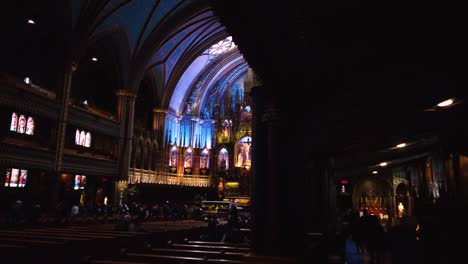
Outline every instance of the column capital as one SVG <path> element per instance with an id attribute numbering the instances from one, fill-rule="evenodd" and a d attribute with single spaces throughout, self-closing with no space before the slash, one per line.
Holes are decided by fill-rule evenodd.
<path id="1" fill-rule="evenodd" d="M 78 63 L 73 61 L 72 61 L 70 65 L 71 67 L 72 72 L 75 72 L 78 68 Z"/>
<path id="2" fill-rule="evenodd" d="M 162 113 L 167 114 L 168 112 L 168 110 L 166 109 L 158 108 L 154 108 L 153 111 L 155 113 Z"/>
<path id="3" fill-rule="evenodd" d="M 127 97 L 136 98 L 137 95 L 138 94 L 129 90 L 124 89 L 120 89 L 116 91 L 116 95 L 119 96 Z"/>

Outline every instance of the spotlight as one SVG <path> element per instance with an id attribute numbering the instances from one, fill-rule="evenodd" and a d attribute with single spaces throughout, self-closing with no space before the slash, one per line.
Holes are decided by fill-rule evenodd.
<path id="1" fill-rule="evenodd" d="M 99 61 L 98 60 L 96 57 L 92 57 L 92 59 L 91 60 L 95 62 Z"/>
<path id="2" fill-rule="evenodd" d="M 386 162 L 382 162 L 378 165 L 382 167 L 387 166 L 388 163 Z"/>
<path id="3" fill-rule="evenodd" d="M 454 101 L 453 99 L 448 99 L 446 100 L 441 102 L 436 105 L 439 107 L 446 107 L 451 105 L 455 102 Z"/>
<path id="4" fill-rule="evenodd" d="M 398 148 L 402 148 L 406 147 L 406 143 L 401 143 L 395 146 Z"/>
<path id="5" fill-rule="evenodd" d="M 29 24 L 35 24 L 35 21 L 31 19 L 30 19 L 26 22 Z"/>

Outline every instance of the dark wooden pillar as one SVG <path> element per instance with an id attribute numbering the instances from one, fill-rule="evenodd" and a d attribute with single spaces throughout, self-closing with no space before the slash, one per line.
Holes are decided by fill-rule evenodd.
<path id="1" fill-rule="evenodd" d="M 253 252 L 258 255 L 289 257 L 296 259 L 304 256 L 304 194 L 305 190 L 304 186 L 303 161 L 302 131 L 296 131 L 297 125 L 291 117 L 292 111 L 287 104 L 278 102 L 278 96 L 267 94 L 265 87 L 260 86 L 252 88 L 253 108 L 253 129 L 252 134 L 253 138 L 252 153 L 252 181 L 253 191 L 252 195 L 253 217 Z M 295 143 L 293 137 L 298 139 Z"/>

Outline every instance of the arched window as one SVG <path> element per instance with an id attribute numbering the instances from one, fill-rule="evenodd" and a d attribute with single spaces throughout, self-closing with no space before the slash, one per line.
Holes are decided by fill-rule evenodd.
<path id="1" fill-rule="evenodd" d="M 250 136 L 245 136 L 238 141 L 237 148 L 237 160 L 236 167 L 243 167 L 250 168 L 251 164 L 251 146 L 252 140 Z"/>
<path id="2" fill-rule="evenodd" d="M 92 140 L 90 132 L 87 132 L 85 138 L 85 145 L 83 146 L 87 147 L 90 147 L 91 145 Z"/>
<path id="3" fill-rule="evenodd" d="M 77 129 L 75 135 L 75 144 L 78 145 L 80 144 L 80 133 L 79 129 Z"/>
<path id="4" fill-rule="evenodd" d="M 209 153 L 207 149 L 206 148 L 202 151 L 200 161 L 200 168 L 204 169 L 208 169 L 209 167 Z"/>
<path id="5" fill-rule="evenodd" d="M 229 159 L 228 152 L 226 148 L 222 148 L 219 153 L 218 156 L 218 166 L 221 170 L 225 170 L 229 169 Z"/>
<path id="6" fill-rule="evenodd" d="M 16 113 L 14 111 L 12 114 L 11 120 L 10 131 L 14 131 L 15 132 L 17 131 L 18 123 L 18 117 Z"/>
<path id="7" fill-rule="evenodd" d="M 26 134 L 31 135 L 35 134 L 34 133 L 34 126 L 35 128 L 34 119 L 32 117 L 28 117 L 27 120 L 26 130 Z"/>
<path id="8" fill-rule="evenodd" d="M 177 165 L 177 157 L 178 153 L 176 145 L 175 147 L 174 145 L 171 149 L 170 153 L 169 166 L 174 167 L 178 166 Z"/>
<path id="9" fill-rule="evenodd" d="M 25 133 L 26 129 L 26 119 L 24 115 L 20 115 L 19 118 L 18 124 L 18 128 L 17 132 L 20 133 Z"/>
<path id="10" fill-rule="evenodd" d="M 191 147 L 190 149 L 189 147 L 186 151 L 185 155 L 184 164 L 184 168 L 192 168 L 193 160 L 193 155 Z"/>
<path id="11" fill-rule="evenodd" d="M 84 146 L 85 146 L 86 138 L 86 136 L 85 131 L 81 131 L 80 134 L 80 138 L 79 145 Z"/>

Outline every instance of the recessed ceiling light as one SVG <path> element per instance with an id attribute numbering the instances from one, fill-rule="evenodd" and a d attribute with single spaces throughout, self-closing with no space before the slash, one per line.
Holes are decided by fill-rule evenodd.
<path id="1" fill-rule="evenodd" d="M 455 102 L 454 101 L 453 99 L 448 99 L 446 100 L 441 102 L 436 105 L 439 107 L 446 107 L 451 105 Z"/>
<path id="2" fill-rule="evenodd" d="M 27 84 L 31 84 L 31 81 L 29 77 L 26 77 L 24 80 L 25 83 Z"/>
<path id="3" fill-rule="evenodd" d="M 395 146 L 398 148 L 402 148 L 406 147 L 406 143 L 401 143 Z"/>
<path id="4" fill-rule="evenodd" d="M 382 162 L 378 165 L 382 167 L 387 166 L 388 163 L 386 162 Z"/>
<path id="5" fill-rule="evenodd" d="M 31 19 L 30 19 L 26 22 L 29 24 L 35 24 L 35 21 Z"/>
<path id="6" fill-rule="evenodd" d="M 99 60 L 95 57 L 91 57 L 93 58 L 91 60 L 95 62 Z"/>
<path id="7" fill-rule="evenodd" d="M 372 171 L 372 174 L 377 174 L 379 172 L 377 171 Z"/>

